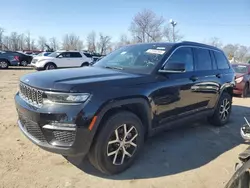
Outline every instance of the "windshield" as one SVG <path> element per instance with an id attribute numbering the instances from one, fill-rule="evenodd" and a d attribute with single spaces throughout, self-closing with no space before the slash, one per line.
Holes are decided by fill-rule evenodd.
<path id="1" fill-rule="evenodd" d="M 122 70 L 129 70 L 134 72 L 143 73 L 147 74 L 152 72 L 155 67 L 159 64 L 163 57 L 166 53 L 171 47 L 171 45 L 167 43 L 163 44 L 145 44 L 126 46 L 119 49 L 115 51 L 104 57 L 93 65 L 94 66 L 109 68 L 112 68 Z"/>
<path id="2" fill-rule="evenodd" d="M 54 52 L 50 54 L 49 53 L 48 57 L 56 57 L 60 54 L 62 53 L 60 52 Z"/>
<path id="3" fill-rule="evenodd" d="M 248 66 L 244 65 L 232 65 L 233 68 L 236 73 L 244 73 L 244 74 L 248 72 Z"/>

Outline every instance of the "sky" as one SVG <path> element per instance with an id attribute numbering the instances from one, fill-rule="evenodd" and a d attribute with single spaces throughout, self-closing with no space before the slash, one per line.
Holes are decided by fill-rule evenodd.
<path id="1" fill-rule="evenodd" d="M 166 20 L 166 24 L 169 24 L 169 19 L 173 19 L 178 23 L 176 27 L 184 37 L 183 40 L 195 41 L 200 42 L 208 41 L 213 37 L 219 38 L 224 44 L 231 43 L 235 43 L 250 46 L 250 0 L 69 0 L 45 0 L 41 1 L 35 0 L 0 0 L 1 11 L 0 22 L 0 27 L 4 28 L 7 34 L 13 31 L 20 33 L 30 32 L 32 38 L 36 39 L 40 36 L 44 36 L 47 38 L 56 37 L 60 40 L 66 33 L 74 33 L 79 36 L 84 40 L 91 31 L 101 32 L 112 37 L 112 41 L 119 40 L 121 34 L 125 34 L 129 35 L 128 29 L 135 14 L 145 9 L 149 9 L 153 11 L 159 16 L 163 16 Z"/>

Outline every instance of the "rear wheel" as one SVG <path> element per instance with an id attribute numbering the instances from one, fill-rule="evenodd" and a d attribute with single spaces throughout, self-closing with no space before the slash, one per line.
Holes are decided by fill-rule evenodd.
<path id="1" fill-rule="evenodd" d="M 249 89 L 249 85 L 246 83 L 243 89 L 241 96 L 242 98 L 246 98 L 248 95 Z"/>
<path id="2" fill-rule="evenodd" d="M 28 64 L 28 62 L 24 60 L 23 61 L 22 60 L 20 64 L 23 66 L 27 66 Z"/>
<path id="3" fill-rule="evenodd" d="M 122 111 L 111 116 L 104 124 L 102 129 L 97 136 L 90 151 L 89 155 L 89 159 L 93 166 L 102 172 L 106 174 L 116 174 L 121 172 L 127 169 L 133 162 L 138 154 L 139 154 L 144 142 L 144 128 L 139 118 L 135 114 L 126 111 Z"/>
<path id="4" fill-rule="evenodd" d="M 208 119 L 210 123 L 215 125 L 216 126 L 221 126 L 225 125 L 228 121 L 230 117 L 232 104 L 232 97 L 229 93 L 225 92 L 223 92 L 219 100 L 216 108 L 213 115 L 210 117 L 208 117 Z"/>
<path id="5" fill-rule="evenodd" d="M 7 61 L 5 60 L 0 60 L 0 68 L 3 69 L 7 69 L 9 65 Z"/>
<path id="6" fill-rule="evenodd" d="M 47 65 L 46 63 L 45 69 L 47 70 L 51 70 L 56 69 L 56 65 L 52 63 L 48 63 Z"/>
<path id="7" fill-rule="evenodd" d="M 89 66 L 89 63 L 87 62 L 83 62 L 85 63 L 82 63 L 81 67 L 88 66 Z"/>

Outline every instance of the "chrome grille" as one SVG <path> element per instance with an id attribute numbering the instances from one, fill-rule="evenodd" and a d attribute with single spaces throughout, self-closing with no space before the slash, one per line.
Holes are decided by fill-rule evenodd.
<path id="1" fill-rule="evenodd" d="M 24 128 L 30 135 L 36 139 L 41 142 L 46 142 L 46 140 L 38 124 L 37 123 L 30 120 L 24 116 L 20 114 L 19 117 L 19 119 L 21 123 Z"/>
<path id="2" fill-rule="evenodd" d="M 53 133 L 56 140 L 56 141 L 60 142 L 64 144 L 72 145 L 75 139 L 75 136 L 76 132 L 74 131 L 62 131 L 54 130 Z"/>
<path id="3" fill-rule="evenodd" d="M 31 63 L 35 64 L 38 60 L 39 59 L 33 59 Z"/>
<path id="4" fill-rule="evenodd" d="M 20 86 L 20 91 L 19 93 L 21 97 L 29 103 L 36 106 L 41 106 L 43 103 L 43 91 L 39 90 L 36 89 L 21 83 L 20 82 L 19 88 Z"/>

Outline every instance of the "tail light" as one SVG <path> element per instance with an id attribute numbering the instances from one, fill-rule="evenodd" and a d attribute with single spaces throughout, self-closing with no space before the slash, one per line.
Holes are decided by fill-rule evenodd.
<path id="1" fill-rule="evenodd" d="M 19 61 L 19 56 L 14 56 L 14 59 L 17 61 Z"/>

